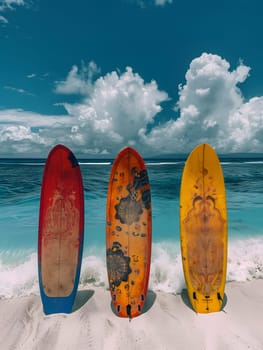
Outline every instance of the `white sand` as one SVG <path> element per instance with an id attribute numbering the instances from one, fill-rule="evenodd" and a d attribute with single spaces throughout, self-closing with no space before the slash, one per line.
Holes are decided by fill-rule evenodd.
<path id="1" fill-rule="evenodd" d="M 177 296 L 161 292 L 155 293 L 149 291 L 145 313 L 131 321 L 117 317 L 112 311 L 109 291 L 99 288 L 79 292 L 74 310 L 70 315 L 57 315 L 47 316 L 43 314 L 41 301 L 39 295 L 0 301 L 0 350 L 31 350 L 35 349 L 44 350 L 68 349 L 73 350 L 102 349 L 113 350 L 117 349 L 132 350 L 139 349 L 148 350 L 193 350 L 241 350 L 246 349 L 263 350 L 263 280 L 256 280 L 251 282 L 241 283 L 228 283 L 226 287 L 227 302 L 222 312 L 210 314 L 197 314 L 189 307 L 185 293 Z"/>

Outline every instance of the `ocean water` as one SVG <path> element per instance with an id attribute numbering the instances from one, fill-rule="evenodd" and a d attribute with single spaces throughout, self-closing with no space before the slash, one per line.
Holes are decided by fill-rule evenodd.
<path id="1" fill-rule="evenodd" d="M 31 294 L 39 294 L 37 268 L 38 216 L 42 177 L 45 161 L 28 159 L 1 159 L 0 164 L 0 298 L 7 298 Z M 261 158 L 221 158 L 221 163 L 224 175 L 227 195 L 229 244 L 228 251 L 228 260 L 227 281 L 244 281 L 263 277 L 263 154 Z M 153 238 L 151 270 L 149 287 L 153 290 L 159 290 L 174 293 L 180 293 L 185 286 L 181 261 L 179 234 L 179 194 L 181 177 L 185 161 L 181 159 L 166 160 L 145 160 L 151 185 L 153 216 Z M 100 286 L 108 289 L 105 255 L 105 213 L 108 181 L 111 169 L 112 161 L 100 161 L 80 160 L 85 192 L 85 228 L 83 260 L 80 281 L 80 287 Z"/>

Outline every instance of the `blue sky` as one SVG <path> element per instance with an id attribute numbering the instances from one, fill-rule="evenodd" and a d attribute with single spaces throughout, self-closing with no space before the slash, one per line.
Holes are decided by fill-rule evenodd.
<path id="1" fill-rule="evenodd" d="M 114 157 L 123 146 L 130 145 L 136 148 L 145 156 L 168 154 L 187 153 L 200 142 L 208 142 L 220 153 L 245 152 L 263 152 L 263 53 L 261 20 L 263 4 L 260 0 L 221 1 L 216 3 L 206 0 L 201 1 L 163 0 L 81 0 L 70 1 L 46 0 L 0 0 L 0 156 L 28 156 L 45 157 L 52 146 L 60 142 L 71 148 L 78 156 L 93 157 Z"/>

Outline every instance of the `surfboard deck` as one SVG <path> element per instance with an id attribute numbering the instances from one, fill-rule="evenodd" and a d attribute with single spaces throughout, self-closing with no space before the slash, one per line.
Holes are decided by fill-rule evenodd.
<path id="1" fill-rule="evenodd" d="M 194 149 L 189 156 L 185 164 L 182 177 L 180 195 L 180 232 L 182 259 L 185 278 L 190 301 L 195 311 L 199 313 L 204 313 L 215 312 L 221 310 L 224 297 L 224 291 L 226 278 L 227 260 L 227 212 L 224 179 L 220 163 L 216 153 L 210 145 L 206 144 L 201 144 Z"/>
<path id="2" fill-rule="evenodd" d="M 38 261 L 39 283 L 44 312 L 45 314 L 62 313 L 70 313 L 74 302 L 77 290 L 79 279 L 82 256 L 84 227 L 84 198 L 81 172 L 77 160 L 71 151 L 63 145 L 57 145 L 50 152 L 46 161 L 43 175 L 39 215 L 38 252 Z"/>
<path id="3" fill-rule="evenodd" d="M 106 256 L 109 285 L 112 298 L 112 304 L 117 315 L 121 317 L 127 317 L 132 318 L 141 314 L 143 309 L 147 293 L 150 269 L 151 249 L 152 235 L 151 231 L 152 217 L 150 187 L 146 167 L 142 158 L 137 151 L 130 147 L 127 147 L 119 152 L 113 164 L 110 176 L 108 191 L 106 215 Z"/>

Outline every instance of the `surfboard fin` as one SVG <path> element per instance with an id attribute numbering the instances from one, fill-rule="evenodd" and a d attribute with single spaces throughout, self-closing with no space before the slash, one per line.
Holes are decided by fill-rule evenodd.
<path id="1" fill-rule="evenodd" d="M 126 307 L 126 311 L 128 316 L 129 316 L 130 320 L 132 318 L 131 315 L 131 306 L 129 303 Z"/>
<path id="2" fill-rule="evenodd" d="M 223 300 L 219 292 L 218 291 L 217 296 L 218 300 L 223 302 Z"/>

